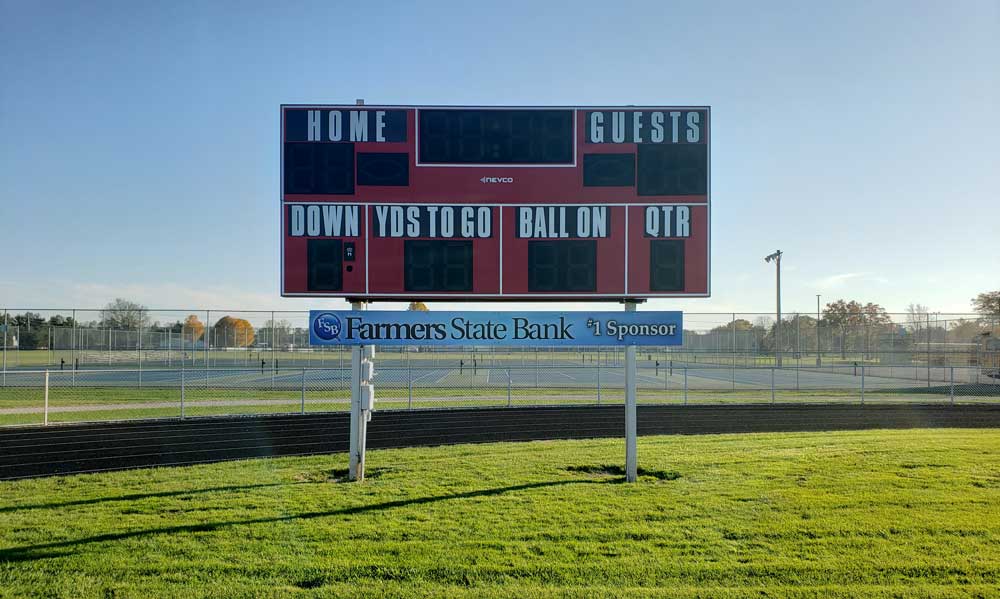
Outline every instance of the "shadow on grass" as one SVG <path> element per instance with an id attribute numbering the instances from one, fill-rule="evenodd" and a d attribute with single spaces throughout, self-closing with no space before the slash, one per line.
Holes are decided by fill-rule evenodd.
<path id="1" fill-rule="evenodd" d="M 614 477 L 620 477 L 611 482 L 625 482 L 625 469 L 620 465 L 606 465 L 596 465 L 568 466 L 563 469 L 570 472 L 579 473 L 594 474 L 603 476 Z M 637 473 L 639 477 L 650 477 L 666 481 L 679 479 L 681 476 L 679 472 L 664 470 L 653 470 L 637 467 Z"/>
<path id="2" fill-rule="evenodd" d="M 171 497 L 216 492 L 234 491 L 302 484 L 315 484 L 310 481 L 293 483 L 272 483 L 248 485 L 238 485 L 186 490 L 168 491 L 153 493 L 141 493 L 109 497 L 102 497 L 61 502 L 6 506 L 0 508 L 0 513 L 13 512 L 23 510 L 58 508 L 97 504 L 106 502 L 129 501 L 151 498 Z"/>
<path id="3" fill-rule="evenodd" d="M 393 501 L 326 511 L 308 512 L 292 515 L 222 522 L 215 522 L 155 528 L 97 535 L 79 539 L 0 549 L 0 562 L 21 562 L 71 555 L 72 551 L 57 551 L 96 543 L 109 542 L 166 534 L 202 532 L 212 532 L 234 526 L 264 524 L 338 516 L 354 515 L 451 500 L 487 497 L 513 492 L 558 486 L 584 484 L 603 484 L 616 481 L 606 480 L 567 480 L 532 483 L 453 494 Z"/>

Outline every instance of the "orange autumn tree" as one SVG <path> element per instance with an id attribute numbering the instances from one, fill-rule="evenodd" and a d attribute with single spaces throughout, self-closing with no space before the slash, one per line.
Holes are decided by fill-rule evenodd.
<path id="1" fill-rule="evenodd" d="M 185 338 L 190 338 L 192 342 L 196 341 L 202 338 L 205 326 L 196 315 L 192 314 L 187 316 L 182 325 L 182 329 L 181 330 Z"/>
<path id="2" fill-rule="evenodd" d="M 213 328 L 213 335 L 212 344 L 215 346 L 238 347 L 249 347 L 253 344 L 255 339 L 253 326 L 246 320 L 229 316 L 225 316 L 216 322 Z"/>

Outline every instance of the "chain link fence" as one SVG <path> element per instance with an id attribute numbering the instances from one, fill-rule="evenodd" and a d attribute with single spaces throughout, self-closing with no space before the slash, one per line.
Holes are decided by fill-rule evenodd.
<path id="1" fill-rule="evenodd" d="M 69 370 L 8 370 L 0 395 L 0 425 L 14 425 L 137 419 L 328 412 L 350 409 L 350 368 L 283 367 L 278 369 L 192 368 Z M 656 359 L 640 361 L 637 371 L 638 402 L 649 404 L 805 403 L 967 403 L 1000 402 L 1000 377 L 984 376 L 981 368 L 952 366 L 934 368 L 929 379 L 924 368 L 840 365 L 816 367 L 734 366 L 670 362 L 657 363 Z M 618 363 L 520 365 L 466 364 L 459 358 L 459 364 L 376 364 L 376 410 L 413 410 L 470 407 L 517 407 L 551 405 L 600 405 L 624 403 L 624 368 Z"/>
<path id="2" fill-rule="evenodd" d="M 2 372 L 20 369 L 108 369 L 199 368 L 222 369 L 343 368 L 349 365 L 349 352 L 340 349 L 309 347 L 307 311 L 143 310 L 126 313 L 104 310 L 44 310 L 7 308 L 2 313 Z M 677 347 L 643 349 L 652 360 L 745 367 L 760 366 L 825 366 L 865 364 L 871 366 L 924 368 L 924 378 L 942 380 L 939 369 L 948 367 L 979 368 L 986 375 L 1000 371 L 1000 315 L 921 313 L 842 317 L 829 314 L 792 313 L 783 317 L 779 327 L 772 315 L 756 313 L 685 313 L 684 345 Z M 413 347 L 381 350 L 382 357 L 399 366 L 448 366 L 463 363 L 494 367 L 509 366 L 615 364 L 624 359 L 620 349 L 540 348 L 536 350 L 452 348 L 442 351 Z"/>

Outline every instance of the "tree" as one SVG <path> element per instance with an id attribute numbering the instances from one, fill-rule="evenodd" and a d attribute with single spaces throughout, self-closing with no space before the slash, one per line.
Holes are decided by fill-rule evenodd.
<path id="1" fill-rule="evenodd" d="M 828 303 L 823 312 L 823 320 L 827 325 L 839 328 L 841 332 L 841 357 L 846 359 L 846 340 L 849 334 L 855 337 L 860 334 L 863 341 L 863 353 L 867 354 L 872 334 L 876 336 L 882 327 L 891 323 L 891 319 L 885 309 L 879 305 L 871 302 L 864 304 L 854 301 L 846 302 L 841 299 L 834 302 Z"/>
<path id="2" fill-rule="evenodd" d="M 51 317 L 48 322 L 50 326 L 59 327 L 73 327 L 75 323 L 73 317 L 65 317 L 57 314 Z"/>
<path id="3" fill-rule="evenodd" d="M 977 297 L 971 300 L 975 311 L 984 316 L 1000 315 L 1000 290 L 995 291 L 980 293 Z"/>
<path id="4" fill-rule="evenodd" d="M 753 324 L 749 321 L 745 319 L 735 319 L 729 323 L 717 326 L 710 330 L 712 332 L 719 333 L 737 331 L 749 331 L 753 329 Z"/>
<path id="5" fill-rule="evenodd" d="M 149 324 L 148 308 L 138 303 L 121 298 L 116 298 L 102 309 L 100 313 L 100 322 L 102 327 L 123 330 L 132 330 L 144 327 Z"/>
<path id="6" fill-rule="evenodd" d="M 221 344 L 227 347 L 250 347 L 254 342 L 254 330 L 251 324 L 247 320 L 239 318 L 234 318 L 230 316 L 225 316 L 215 323 L 213 328 L 215 337 L 212 344 Z"/>
<path id="7" fill-rule="evenodd" d="M 202 338 L 204 331 L 204 325 L 196 315 L 192 314 L 186 317 L 180 329 L 185 338 L 190 338 L 193 342 Z"/>
<path id="8" fill-rule="evenodd" d="M 921 304 L 916 304 L 910 303 L 906 312 L 907 323 L 915 330 L 927 323 L 929 312 L 928 307 Z"/>
<path id="9" fill-rule="evenodd" d="M 423 302 L 415 301 L 409 304 L 408 311 L 420 311 L 424 312 L 429 311 L 428 307 Z"/>
<path id="10" fill-rule="evenodd" d="M 47 348 L 48 344 L 48 330 L 45 326 L 45 321 L 38 313 L 26 312 L 20 315 L 9 315 L 8 320 L 8 325 L 11 330 L 10 335 L 16 335 L 18 348 L 27 350 Z"/>
<path id="11" fill-rule="evenodd" d="M 271 347 L 277 347 L 282 344 L 288 344 L 289 340 L 293 338 L 292 333 L 292 327 L 289 321 L 283 319 L 278 321 L 270 320 L 265 321 L 264 326 L 258 330 L 258 338 L 261 343 Z"/>

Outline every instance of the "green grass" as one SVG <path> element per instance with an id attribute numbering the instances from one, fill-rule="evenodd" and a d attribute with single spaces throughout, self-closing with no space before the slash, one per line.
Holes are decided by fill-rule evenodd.
<path id="1" fill-rule="evenodd" d="M 369 479 L 362 484 L 344 483 L 345 455 L 264 460 L 0 483 L 0 597 L 595 597 L 997 597 L 1000 580 L 1000 435 L 991 430 L 864 431 L 860 432 L 653 437 L 639 439 L 640 484 L 620 484 L 621 440 L 566 441 L 373 451 L 368 454 Z"/>

